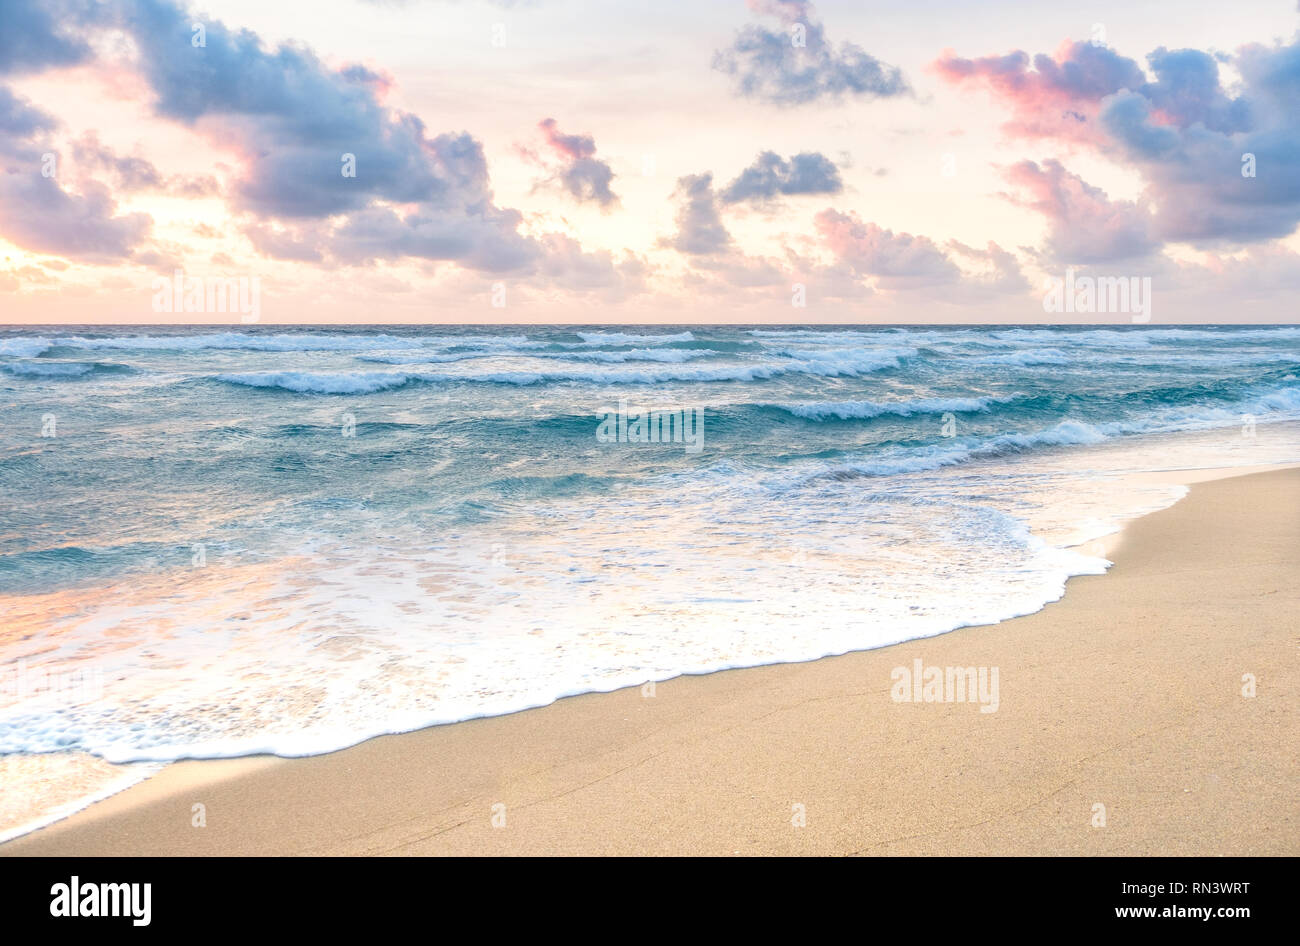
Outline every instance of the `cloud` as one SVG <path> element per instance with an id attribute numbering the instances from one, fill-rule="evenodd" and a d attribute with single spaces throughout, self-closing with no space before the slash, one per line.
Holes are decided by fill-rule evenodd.
<path id="1" fill-rule="evenodd" d="M 219 193 L 219 184 L 213 176 L 166 176 L 151 162 L 139 156 L 122 156 L 102 144 L 95 132 L 87 132 L 72 143 L 73 158 L 82 169 L 108 175 L 116 189 L 121 192 L 160 191 L 186 197 L 204 197 Z"/>
<path id="2" fill-rule="evenodd" d="M 91 54 L 90 46 L 78 37 L 67 33 L 66 26 L 85 21 L 88 15 L 86 4 L 61 0 L 5 0 L 0 5 L 0 75 L 37 72 L 47 68 L 75 65 L 88 59 Z"/>
<path id="3" fill-rule="evenodd" d="M 680 203 L 675 216 L 676 234 L 660 240 L 660 245 L 676 250 L 688 258 L 690 267 L 684 278 L 684 286 L 694 294 L 732 292 L 736 290 L 770 289 L 776 286 L 790 287 L 791 274 L 777 261 L 764 257 L 747 255 L 736 245 L 721 218 L 719 196 L 714 190 L 712 173 L 703 173 L 679 178 L 672 198 Z"/>
<path id="4" fill-rule="evenodd" d="M 1101 99 L 1120 90 L 1138 88 L 1146 82 L 1138 63 L 1114 53 L 1109 47 L 1081 42 L 1066 42 L 1054 57 L 1040 53 L 1032 58 L 1020 49 L 1005 55 L 968 59 L 957 57 L 952 50 L 945 50 L 932 67 L 938 75 L 953 85 L 983 87 L 1012 109 L 1014 118 L 1002 127 L 1011 137 L 1060 139 L 1082 141 L 1096 138 L 1096 115 Z"/>
<path id="5" fill-rule="evenodd" d="M 609 251 L 586 252 L 576 240 L 562 234 L 546 234 L 541 239 L 545 249 L 538 273 L 547 281 L 573 291 L 586 292 L 600 291 L 609 299 L 645 290 L 645 277 L 649 269 L 644 259 L 628 254 L 620 261 Z"/>
<path id="6" fill-rule="evenodd" d="M 722 203 L 729 204 L 747 201 L 759 204 L 769 203 L 780 195 L 837 194 L 844 188 L 837 166 L 831 160 L 817 152 L 803 152 L 795 155 L 787 161 L 772 151 L 765 151 L 721 192 Z"/>
<path id="7" fill-rule="evenodd" d="M 877 288 L 889 290 L 922 288 L 956 282 L 961 278 L 961 271 L 943 251 L 928 237 L 894 232 L 862 219 L 854 212 L 846 214 L 829 208 L 817 214 L 814 221 L 816 230 L 827 249 L 856 275 L 873 277 Z"/>
<path id="8" fill-rule="evenodd" d="M 535 237 L 519 234 L 523 214 L 495 203 L 482 144 L 467 132 L 429 133 L 420 117 L 386 107 L 381 100 L 392 80 L 368 68 L 354 65 L 332 68 L 305 47 L 287 44 L 268 49 L 254 32 L 230 29 L 217 20 L 203 20 L 206 46 L 191 44 L 193 16 L 166 0 L 135 0 L 122 6 L 121 23 L 139 50 L 136 65 L 155 93 L 154 112 L 205 133 L 216 146 L 238 150 L 240 171 L 229 191 L 234 208 L 250 218 L 243 230 L 256 248 L 278 258 L 354 264 L 407 257 L 452 262 L 473 270 L 524 275 L 538 272 L 552 249 Z M 573 163 L 570 182 L 597 201 L 608 193 L 608 184 L 589 164 Z"/>
<path id="9" fill-rule="evenodd" d="M 679 177 L 673 197 L 681 203 L 675 217 L 677 233 L 664 244 L 682 253 L 695 256 L 720 253 L 732 249 L 731 237 L 721 219 L 711 173 L 704 173 Z"/>
<path id="10" fill-rule="evenodd" d="M 1091 263 L 1117 259 L 1144 256 L 1158 249 L 1159 243 L 1153 234 L 1150 210 L 1142 203 L 1110 200 L 1104 191 L 1090 185 L 1054 160 L 1047 160 L 1042 165 L 1026 160 L 1005 169 L 1004 176 L 1023 193 L 1004 195 L 1014 203 L 1034 209 L 1046 217 L 1050 225 L 1047 249 L 1056 260 L 1067 263 Z"/>
<path id="11" fill-rule="evenodd" d="M 27 101 L 15 95 L 8 87 L 0 85 L 0 157 L 10 162 L 20 161 L 27 164 L 39 160 L 39 152 L 35 150 L 36 140 L 55 130 L 59 125 L 55 118 Z M 8 169 L 12 174 L 19 170 L 11 163 Z"/>
<path id="12" fill-rule="evenodd" d="M 983 262 L 988 270 L 987 274 L 981 278 L 967 279 L 967 284 L 973 288 L 986 290 L 991 294 L 1012 294 L 1030 291 L 1031 286 L 1014 255 L 993 241 L 988 241 L 985 249 L 981 250 L 951 239 L 947 245 L 952 251 L 965 257 Z"/>
<path id="13" fill-rule="evenodd" d="M 135 70 L 152 92 L 156 116 L 191 128 L 221 149 L 237 152 L 226 198 L 253 247 L 271 257 L 337 266 L 410 257 L 452 262 L 470 270 L 548 280 L 555 271 L 586 279 L 608 261 L 601 253 L 579 266 L 572 245 L 522 233 L 523 214 L 495 203 L 482 144 L 465 131 L 430 133 L 419 117 L 384 105 L 393 80 L 376 70 L 355 64 L 329 66 L 307 47 L 291 44 L 268 47 L 255 33 L 196 16 L 168 0 L 124 0 L 111 4 L 54 0 L 55 20 L 27 2 L 1 5 L 7 26 L 4 67 L 29 67 L 85 61 L 90 48 L 75 36 L 92 28 L 122 30 L 133 53 L 114 65 Z M 65 193 L 50 179 L 32 177 L 31 140 L 8 138 L 0 148 L 0 157 L 23 164 L 1 179 L 0 234 L 32 249 L 98 259 L 133 256 L 140 263 L 157 254 L 135 252 L 153 222 L 146 214 L 116 216 L 114 199 L 102 182 L 82 181 L 80 194 Z M 217 190 L 214 178 L 165 177 L 149 160 L 114 153 L 91 135 L 78 140 L 83 177 L 97 171 L 123 192 L 159 189 L 189 196 L 210 195 Z M 53 120 L 8 94 L 0 102 L 4 122 L 29 135 L 45 136 Z M 613 197 L 589 154 L 570 163 L 568 182 L 594 200 Z M 195 44 L 195 22 L 203 26 L 203 43 Z M 572 146 L 566 135 L 556 143 Z"/>
<path id="14" fill-rule="evenodd" d="M 25 173 L 0 175 L 0 233 L 8 240 L 28 250 L 90 261 L 106 262 L 128 258 L 150 232 L 153 219 L 142 213 L 116 215 L 116 205 L 105 186 L 92 182 L 84 185 L 80 194 L 67 193 L 51 178 L 44 178 L 36 169 Z"/>
<path id="15" fill-rule="evenodd" d="M 1031 288 L 1015 255 L 990 240 L 982 250 L 951 239 L 942 247 L 926 236 L 895 232 L 863 220 L 855 213 L 843 213 L 828 207 L 813 218 L 818 246 L 833 258 L 827 266 L 792 253 L 792 262 L 810 284 L 816 282 L 818 295 L 851 299 L 878 296 L 886 305 L 889 298 L 924 300 L 926 305 L 944 305 L 968 309 L 994 302 L 1014 305 L 1017 297 L 1026 298 Z M 954 254 L 974 265 L 958 266 Z M 900 311 L 901 318 L 916 318 L 915 312 Z"/>
<path id="16" fill-rule="evenodd" d="M 1187 242 L 1200 247 L 1271 240 L 1294 233 L 1300 218 L 1300 119 L 1294 104 L 1300 94 L 1300 42 L 1245 46 L 1234 57 L 1191 49 L 1158 48 L 1145 57 L 1153 81 L 1139 64 L 1105 47 L 1069 42 L 1054 56 L 1030 56 L 1020 51 L 1001 57 L 962 59 L 946 52 L 934 66 L 941 76 L 958 85 L 981 85 L 1012 110 L 1013 119 L 1002 127 L 1012 136 L 1058 141 L 1087 148 L 1136 170 L 1145 184 L 1142 206 L 1111 204 L 1074 176 L 1049 167 L 1041 175 L 1021 168 L 1015 175 L 1040 194 L 1034 203 L 1055 222 L 1053 251 L 1089 255 L 1139 253 L 1165 242 Z M 1231 92 L 1222 84 L 1220 62 L 1234 65 L 1242 80 Z M 1058 189 L 1057 196 L 1047 196 L 1045 187 Z"/>
<path id="17" fill-rule="evenodd" d="M 1065 139 L 1098 143 L 1104 141 L 1104 129 L 1098 127 L 1099 114 L 1106 99 L 1124 92 L 1139 94 L 1160 113 L 1162 122 L 1184 127 L 1198 122 L 1215 131 L 1232 132 L 1246 129 L 1250 111 L 1244 99 L 1229 97 L 1219 85 L 1218 64 L 1212 55 L 1192 49 L 1170 51 L 1162 47 L 1148 55 L 1147 61 L 1157 80 L 1151 83 L 1140 64 L 1103 45 L 1067 41 L 1054 56 L 1039 54 L 1032 58 L 1019 49 L 1004 56 L 963 59 L 948 50 L 934 63 L 935 72 L 954 85 L 984 86 L 999 100 L 1011 107 L 1016 117 L 1002 128 L 1012 137 Z"/>
<path id="18" fill-rule="evenodd" d="M 0 85 L 0 236 L 24 249 L 89 261 L 114 261 L 130 257 L 137 246 L 149 235 L 153 220 L 145 213 L 118 215 L 109 188 L 93 180 L 82 182 L 79 193 L 65 191 L 59 182 L 60 164 L 49 137 L 58 126 L 56 119 Z"/>
<path id="19" fill-rule="evenodd" d="M 1178 127 L 1186 128 L 1198 123 L 1211 131 L 1229 134 L 1248 130 L 1252 120 L 1250 103 L 1244 97 L 1230 97 L 1220 85 L 1218 62 L 1214 57 L 1200 50 L 1186 49 L 1170 51 L 1162 47 L 1147 55 L 1148 63 L 1158 80 L 1133 90 L 1148 100 L 1163 119 Z"/>
<path id="20" fill-rule="evenodd" d="M 756 13 L 780 19 L 784 28 L 780 32 L 753 23 L 739 30 L 730 47 L 715 52 L 712 67 L 732 77 L 736 94 L 773 105 L 792 106 L 823 100 L 838 101 L 847 96 L 870 100 L 910 94 L 911 90 L 901 71 L 871 56 L 857 45 L 846 41 L 837 48 L 826 37 L 823 24 L 815 18 L 812 4 L 803 0 L 750 0 L 749 7 Z"/>
<path id="21" fill-rule="evenodd" d="M 65 191 L 58 181 L 62 168 L 50 136 L 60 127 L 57 119 L 16 95 L 6 86 L 0 84 L 0 237 L 26 250 L 94 262 L 108 262 L 129 258 L 152 229 L 152 217 L 139 213 L 120 215 L 109 189 L 96 181 L 83 181 L 78 192 Z M 0 75 L 22 74 L 79 64 L 91 56 L 90 46 L 69 29 L 98 21 L 101 11 L 93 5 L 59 0 L 5 0 L 0 5 Z"/>
<path id="22" fill-rule="evenodd" d="M 253 224 L 246 227 L 243 232 L 258 252 L 265 256 L 275 260 L 306 262 L 322 262 L 324 258 L 322 250 L 315 244 L 323 239 L 318 233 L 311 239 L 304 239 L 302 234 L 275 228 L 268 225 Z"/>
<path id="23" fill-rule="evenodd" d="M 372 207 L 349 215 L 344 223 L 330 233 L 330 253 L 343 262 L 360 263 L 405 256 L 436 260 L 454 261 L 468 268 L 499 274 L 515 272 L 525 275 L 539 261 L 543 249 L 536 241 L 517 232 L 523 216 L 516 210 L 485 206 L 457 208 L 422 207 L 410 213 L 401 213 L 389 207 Z"/>
<path id="24" fill-rule="evenodd" d="M 1300 43 L 1284 46 L 1251 46 L 1241 50 L 1234 63 L 1242 77 L 1242 95 L 1231 99 L 1220 86 L 1216 63 L 1202 54 L 1191 56 L 1158 51 L 1149 58 L 1160 63 L 1160 82 L 1141 91 L 1116 94 L 1105 101 L 1099 118 L 1117 152 L 1137 168 L 1146 182 L 1148 199 L 1155 205 L 1154 226 L 1160 239 L 1206 246 L 1249 243 L 1287 236 L 1295 231 L 1300 215 L 1300 115 L 1294 106 L 1300 93 Z"/>
<path id="25" fill-rule="evenodd" d="M 526 149 L 521 149 L 521 153 L 527 158 L 551 171 L 550 176 L 541 183 L 558 185 L 579 202 L 593 202 L 606 209 L 619 203 L 619 198 L 610 190 L 614 174 L 607 163 L 595 157 L 596 145 L 593 136 L 561 133 L 555 118 L 545 118 L 538 125 L 552 154 L 560 163 L 553 167 L 539 155 Z"/>
<path id="26" fill-rule="evenodd" d="M 372 72 L 351 67 L 335 70 L 325 65 L 307 48 L 285 45 L 269 51 L 251 31 L 229 29 L 219 21 L 203 20 L 205 46 L 191 45 L 193 17 L 164 0 L 138 0 L 123 7 L 124 24 L 139 50 L 137 65 L 156 95 L 154 109 L 160 116 L 198 128 L 220 145 L 240 151 L 244 174 L 234 183 L 236 207 L 262 217 L 319 218 L 361 209 L 376 199 L 403 202 L 461 202 L 453 192 L 463 183 L 457 169 L 446 167 L 445 141 L 427 139 L 423 123 L 411 114 L 390 112 L 378 99 Z M 345 154 L 355 157 L 356 177 L 343 176 Z"/>
<path id="27" fill-rule="evenodd" d="M 962 304 L 1025 291 L 1029 287 L 1014 256 L 991 241 L 984 251 L 953 242 L 950 247 L 977 262 L 985 272 L 968 276 L 941 247 L 928 237 L 894 232 L 862 220 L 856 213 L 844 213 L 828 208 L 814 216 L 815 240 L 807 241 L 809 248 L 828 251 L 833 260 L 828 264 L 818 258 L 824 254 L 801 252 L 786 246 L 784 261 L 744 254 L 734 243 L 721 218 L 719 195 L 715 192 L 711 173 L 680 177 L 673 197 L 679 202 L 674 236 L 661 240 L 661 245 L 678 250 L 690 260 L 686 284 L 694 292 L 721 292 L 733 289 L 763 289 L 770 301 L 773 287 L 790 287 L 793 281 L 817 286 L 819 297 L 860 300 L 879 291 L 924 291 L 937 300 Z"/>

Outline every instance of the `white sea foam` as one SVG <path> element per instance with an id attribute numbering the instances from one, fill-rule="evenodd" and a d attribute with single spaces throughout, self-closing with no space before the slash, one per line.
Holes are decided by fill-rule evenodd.
<path id="1" fill-rule="evenodd" d="M 272 335 L 237 333 L 217 333 L 201 335 L 112 336 L 96 338 L 77 336 L 60 337 L 52 340 L 51 345 L 88 350 L 167 351 L 173 352 L 211 350 L 284 352 L 339 351 L 360 351 L 379 348 L 420 347 L 419 339 L 383 335 L 288 334 Z"/>
<path id="2" fill-rule="evenodd" d="M 34 581 L 0 600 L 7 627 L 27 608 L 26 629 L 0 643 L 0 669 L 22 660 L 51 673 L 87 665 L 103 671 L 103 696 L 50 702 L 14 701 L 0 684 L 0 754 L 82 751 L 120 762 L 271 752 L 294 756 L 333 750 L 376 734 L 541 705 L 558 697 L 710 670 L 809 658 L 898 642 L 1033 611 L 1059 596 L 1069 575 L 1100 572 L 1107 563 L 1077 545 L 1181 494 L 1177 487 L 1119 475 L 1128 470 L 1277 463 L 1300 457 L 1299 383 L 1283 360 L 1298 349 L 1275 331 L 1134 336 L 1126 329 L 888 330 L 712 330 L 655 334 L 528 329 L 527 334 L 211 332 L 164 334 L 104 330 L 131 364 L 148 363 L 117 392 L 92 384 L 4 384 L 30 441 L 44 412 L 57 416 L 60 439 L 35 445 L 17 439 L 0 457 L 14 503 L 50 524 L 1 546 L 0 589 Z M 709 434 L 702 454 L 596 441 L 594 412 L 621 399 L 701 406 Z M 7 365 L 44 364 L 55 339 L 20 335 L 0 341 Z M 10 786 L 16 792 L 45 791 L 49 775 Z M 195 543 L 207 543 L 207 565 L 193 564 Z M 783 421 L 773 407 L 814 422 Z M 1045 352 L 1065 363 L 1034 366 Z"/>
<path id="3" fill-rule="evenodd" d="M 9 355 L 25 357 L 35 357 L 47 351 L 53 344 L 51 339 L 43 337 L 11 337 L 7 338 L 0 338 L 0 355 Z"/>

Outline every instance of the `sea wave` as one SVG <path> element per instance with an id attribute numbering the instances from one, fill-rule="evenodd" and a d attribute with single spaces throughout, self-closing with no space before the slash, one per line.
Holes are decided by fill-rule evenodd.
<path id="1" fill-rule="evenodd" d="M 53 379 L 66 379 L 83 377 L 95 370 L 95 364 L 68 362 L 37 362 L 11 362 L 0 365 L 1 370 L 13 375 L 36 378 Z"/>
<path id="2" fill-rule="evenodd" d="M 1024 367 L 1044 365 L 1062 365 L 1070 363 L 1071 358 L 1059 349 L 1050 348 L 1048 349 L 1034 349 L 1019 351 L 998 355 L 990 355 L 980 358 L 981 363 L 990 364 L 1004 364 Z"/>
<path id="3" fill-rule="evenodd" d="M 780 354 L 793 359 L 801 366 L 796 370 L 800 373 L 832 377 L 839 376 L 851 377 L 884 369 L 899 367 L 905 359 L 915 356 L 919 350 L 913 347 L 887 349 L 851 349 L 839 348 L 823 350 L 795 349 L 782 349 Z"/>
<path id="4" fill-rule="evenodd" d="M 763 364 L 696 365 L 632 368 L 549 368 L 541 370 L 494 370 L 475 373 L 401 372 L 321 372 L 299 371 L 224 373 L 215 376 L 216 381 L 254 387 L 277 388 L 300 393 L 337 394 L 361 394 L 419 383 L 485 383 L 523 385 L 565 382 L 599 384 L 658 384 L 672 382 L 744 382 L 765 380 L 789 374 L 852 377 L 898 366 L 899 357 L 883 353 L 860 353 L 856 355 L 838 354 L 836 358 Z"/>
<path id="5" fill-rule="evenodd" d="M 971 398 L 929 398 L 891 402 L 865 401 L 817 402 L 799 404 L 781 404 L 773 405 L 798 417 L 811 420 L 824 420 L 833 418 L 841 420 L 869 419 L 885 415 L 905 417 L 920 414 L 979 412 L 987 411 L 993 404 L 1010 402 L 1015 398 L 986 396 Z"/>
<path id="6" fill-rule="evenodd" d="M 258 373 L 254 372 L 221 374 L 216 376 L 216 380 L 231 384 L 260 388 L 273 388 L 298 393 L 349 395 L 371 393 L 403 386 L 417 379 L 416 375 L 399 372 L 323 372 L 284 371 Z"/>
<path id="7" fill-rule="evenodd" d="M 694 334 L 689 331 L 677 333 L 667 334 L 632 334 L 617 332 L 576 332 L 575 334 L 587 344 L 592 345 L 664 344 L 672 343 L 691 342 L 695 340 Z"/>
<path id="8" fill-rule="evenodd" d="M 947 443 L 933 443 L 918 447 L 900 448 L 857 462 L 835 467 L 815 476 L 886 476 L 931 470 L 975 460 L 996 458 L 1043 448 L 1096 445 L 1116 438 L 1136 435 L 1177 433 L 1237 426 L 1251 419 L 1264 423 L 1300 418 L 1300 387 L 1285 387 L 1256 393 L 1246 397 L 1217 405 L 1209 404 L 1171 406 L 1133 418 L 1092 423 L 1074 419 L 1062 420 L 1052 426 L 1026 432 L 1007 432 L 981 438 L 959 438 Z"/>
<path id="9" fill-rule="evenodd" d="M 10 337 L 8 338 L 0 338 L 0 355 L 7 355 L 25 357 L 34 357 L 42 354 L 54 345 L 51 339 L 44 337 Z"/>
<path id="10" fill-rule="evenodd" d="M 34 360 L 32 361 L 16 361 L 0 364 L 0 369 L 12 375 L 29 378 L 54 380 L 83 378 L 95 374 L 125 374 L 134 373 L 130 366 L 109 363 L 91 362 L 73 362 L 46 360 Z"/>
<path id="11" fill-rule="evenodd" d="M 702 358 L 719 357 L 724 353 L 709 349 L 638 348 L 622 351 L 580 351 L 533 353 L 534 357 L 616 364 L 641 361 L 667 363 L 681 363 Z"/>
<path id="12" fill-rule="evenodd" d="M 224 350 L 280 352 L 309 351 L 360 351 L 379 348 L 414 348 L 422 346 L 419 339 L 386 335 L 287 334 L 266 335 L 228 332 L 201 335 L 119 336 L 94 337 L 76 336 L 54 338 L 50 346 L 92 350 L 166 351 Z"/>
<path id="13" fill-rule="evenodd" d="M 366 362 L 399 365 L 453 363 L 461 361 L 500 356 L 500 351 L 469 350 L 461 352 L 438 352 L 434 351 L 412 352 L 382 352 L 359 354 L 355 356 L 357 360 Z"/>

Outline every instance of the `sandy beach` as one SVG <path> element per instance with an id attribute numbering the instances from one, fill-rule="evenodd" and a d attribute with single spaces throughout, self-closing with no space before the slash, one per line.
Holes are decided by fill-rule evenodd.
<path id="1" fill-rule="evenodd" d="M 1072 579 L 1062 600 L 1026 617 L 842 657 L 675 679 L 655 687 L 573 697 L 536 710 L 379 738 L 333 754 L 293 760 L 267 758 L 172 764 L 155 777 L 67 819 L 0 847 L 6 855 L 877 854 L 900 855 L 1300 855 L 1300 468 L 1200 482 L 1175 506 L 1137 520 L 1123 532 L 1107 575 Z M 923 667 L 997 668 L 997 711 L 973 702 L 899 702 L 891 675 L 920 661 Z M 207 826 L 192 826 L 199 804 Z"/>

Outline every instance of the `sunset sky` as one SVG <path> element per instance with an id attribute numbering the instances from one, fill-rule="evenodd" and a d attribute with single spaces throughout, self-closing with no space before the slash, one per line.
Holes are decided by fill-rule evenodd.
<path id="1" fill-rule="evenodd" d="M 1066 272 L 1152 278 L 1152 323 L 1296 321 L 1300 277 L 1300 19 L 1295 0 L 1033 3 L 730 0 L 600 3 L 571 0 L 217 0 L 194 6 L 162 0 L 0 0 L 0 323 L 238 322 L 229 315 L 154 312 L 155 278 L 258 278 L 263 322 L 1045 322 L 1045 282 Z M 805 287 L 806 307 L 792 306 L 796 283 Z"/>

